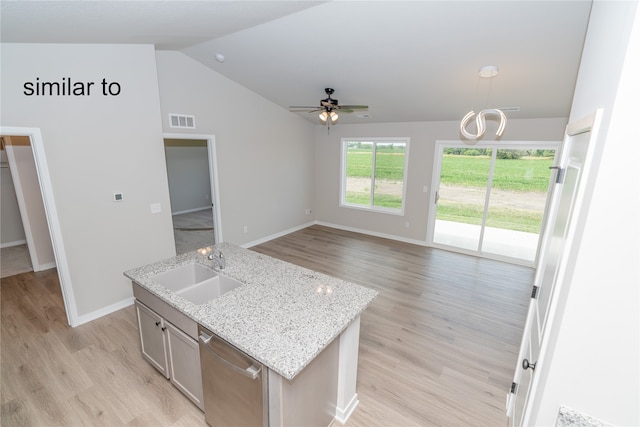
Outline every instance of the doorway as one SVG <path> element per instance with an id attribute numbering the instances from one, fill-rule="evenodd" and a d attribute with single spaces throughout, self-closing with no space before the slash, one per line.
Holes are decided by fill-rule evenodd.
<path id="1" fill-rule="evenodd" d="M 215 141 L 213 136 L 170 134 L 164 134 L 165 153 L 176 253 L 178 255 L 209 246 L 222 241 L 222 236 L 220 228 Z"/>
<path id="2" fill-rule="evenodd" d="M 429 209 L 428 240 L 430 245 L 459 252 L 531 266 L 535 263 L 539 248 L 540 234 L 545 217 L 549 185 L 552 174 L 550 169 L 559 147 L 560 142 L 482 142 L 470 146 L 461 141 L 436 141 L 431 198 L 433 209 Z"/>
<path id="3" fill-rule="evenodd" d="M 2 155 L 2 215 L 2 239 L 1 243 L 2 251 L 2 277 L 30 271 L 40 271 L 54 268 L 56 264 L 41 190 L 38 178 L 38 174 L 30 137 L 21 135 L 1 135 L 0 140 Z"/>
<path id="4" fill-rule="evenodd" d="M 71 283 L 71 279 L 64 247 L 60 223 L 49 172 L 48 164 L 44 150 L 44 142 L 39 128 L 13 127 L 0 127 L 0 135 L 19 136 L 27 137 L 30 142 L 32 155 L 35 162 L 35 167 L 47 224 L 53 250 L 54 258 L 68 322 L 70 326 L 75 327 L 78 323 L 78 314 L 76 310 L 75 299 Z"/>
<path id="5" fill-rule="evenodd" d="M 566 129 L 561 153 L 553 174 L 559 178 L 554 181 L 549 219 L 546 223 L 541 255 L 536 267 L 536 273 L 512 387 L 507 399 L 507 412 L 510 426 L 530 425 L 529 412 L 534 405 L 528 400 L 535 401 L 538 385 L 542 381 L 539 376 L 544 375 L 545 354 L 553 333 L 553 317 L 558 310 L 562 311 L 562 294 L 566 294 L 565 271 L 575 238 L 578 233 L 581 212 L 587 186 L 585 177 L 589 176 L 595 154 L 602 113 L 600 109 L 583 118 L 569 124 Z"/>

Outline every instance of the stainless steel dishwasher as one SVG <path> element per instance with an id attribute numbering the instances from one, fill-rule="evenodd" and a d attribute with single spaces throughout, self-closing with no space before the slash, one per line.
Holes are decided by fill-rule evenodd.
<path id="1" fill-rule="evenodd" d="M 264 366 L 247 355 L 221 339 L 205 328 L 199 325 L 199 346 L 202 375 L 204 408 L 206 422 L 213 427 L 221 427 L 268 426 L 268 375 L 267 370 Z"/>

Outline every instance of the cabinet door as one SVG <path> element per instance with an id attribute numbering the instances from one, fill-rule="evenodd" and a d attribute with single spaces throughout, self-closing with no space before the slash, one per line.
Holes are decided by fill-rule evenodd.
<path id="1" fill-rule="evenodd" d="M 198 343 L 171 324 L 166 322 L 166 326 L 169 354 L 170 376 L 171 382 L 197 405 L 202 410 L 204 410 L 199 348 Z"/>
<path id="2" fill-rule="evenodd" d="M 165 326 L 162 318 L 154 312 L 136 300 L 136 310 L 140 335 L 142 354 L 151 364 L 167 378 L 169 378 L 169 373 L 167 360 L 166 341 L 164 330 Z"/>

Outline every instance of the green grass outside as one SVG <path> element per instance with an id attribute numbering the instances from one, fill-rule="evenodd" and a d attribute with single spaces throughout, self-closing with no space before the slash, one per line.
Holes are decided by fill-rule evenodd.
<path id="1" fill-rule="evenodd" d="M 525 192 L 542 192 L 546 193 L 549 181 L 549 168 L 554 160 L 549 157 L 523 157 L 519 159 L 496 159 L 493 181 L 493 188 L 505 190 Z M 468 187 L 476 187 L 485 188 L 491 160 L 488 156 L 443 155 L 440 184 Z M 526 232 L 539 233 L 542 220 L 542 213 L 522 210 L 491 208 L 487 218 L 487 226 Z M 376 153 L 376 179 L 402 180 L 404 176 L 405 153 L 403 149 L 382 150 L 378 149 Z M 482 208 L 472 205 L 441 201 L 438 206 L 437 219 L 480 225 L 482 218 Z M 347 155 L 347 176 L 371 178 L 372 149 L 349 148 Z M 375 205 L 399 209 L 402 204 L 401 196 L 383 195 L 375 194 Z M 346 202 L 369 206 L 369 193 L 347 192 Z"/>
<path id="2" fill-rule="evenodd" d="M 404 178 L 405 154 L 404 148 L 399 148 L 391 149 L 378 147 L 376 150 L 376 180 L 385 180 L 398 181 L 402 182 Z M 349 148 L 347 155 L 347 176 L 351 177 L 366 178 L 370 178 L 372 169 L 372 158 L 373 154 L 372 149 L 353 148 Z M 382 194 L 374 193 L 374 206 L 395 209 L 400 209 L 402 206 L 402 195 L 396 195 Z M 345 195 L 346 202 L 364 206 L 369 206 L 370 200 L 370 193 L 348 192 Z"/>
<path id="3" fill-rule="evenodd" d="M 549 167 L 553 164 L 553 159 L 549 157 L 524 157 L 520 159 L 497 159 L 492 184 L 494 188 L 517 191 L 538 191 L 546 193 L 550 176 Z M 486 188 L 487 184 L 487 179 L 491 158 L 486 156 L 443 155 L 440 182 L 444 184 L 472 187 Z"/>
<path id="4" fill-rule="evenodd" d="M 550 174 L 549 168 L 554 160 L 549 157 L 525 157 L 518 159 L 496 159 L 492 186 L 497 189 L 522 192 L 547 192 Z M 487 156 L 444 155 L 442 161 L 441 183 L 456 186 L 486 188 L 488 172 L 491 159 Z M 504 208 L 490 207 L 487 217 L 486 226 L 524 232 L 539 233 L 543 217 L 542 212 Z M 438 204 L 437 213 L 437 219 L 477 225 L 481 224 L 483 207 L 469 204 L 442 201 Z"/>
<path id="5" fill-rule="evenodd" d="M 403 181 L 404 175 L 405 153 L 404 149 L 397 149 L 389 150 L 377 149 L 376 154 L 376 178 L 395 180 Z M 352 177 L 371 177 L 372 163 L 372 150 L 349 148 L 347 155 L 347 176 Z"/>
<path id="6" fill-rule="evenodd" d="M 396 196 L 385 194 L 374 194 L 374 206 L 378 207 L 382 207 L 396 209 L 401 209 L 402 205 L 402 198 Z M 369 206 L 369 193 L 351 192 L 347 192 L 345 195 L 345 202 L 363 206 Z"/>

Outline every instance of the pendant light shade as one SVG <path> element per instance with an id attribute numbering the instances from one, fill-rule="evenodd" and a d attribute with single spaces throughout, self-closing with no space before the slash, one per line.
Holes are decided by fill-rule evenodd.
<path id="1" fill-rule="evenodd" d="M 319 115 L 319 119 L 321 120 L 322 124 L 326 124 L 329 119 L 331 120 L 331 124 L 335 124 L 339 118 L 338 114 L 334 111 L 322 111 Z"/>
<path id="2" fill-rule="evenodd" d="M 481 110 L 476 116 L 475 120 L 476 130 L 475 134 L 467 131 L 467 126 L 475 114 L 473 110 L 465 115 L 460 124 L 460 133 L 467 139 L 476 140 L 480 138 L 484 135 L 486 129 L 485 116 L 497 116 L 500 121 L 498 129 L 496 133 L 498 137 L 502 135 L 506 126 L 507 119 L 503 111 L 499 109 L 490 108 Z M 479 77 L 485 79 L 491 79 L 498 75 L 498 66 L 488 65 L 480 68 L 479 71 Z M 491 94 L 491 84 L 489 87 L 489 97 Z"/>
<path id="3" fill-rule="evenodd" d="M 500 109 L 486 109 L 481 111 L 477 114 L 475 122 L 476 124 L 476 134 L 471 133 L 466 130 L 468 124 L 476 113 L 474 111 L 470 111 L 462 120 L 460 126 L 460 131 L 463 136 L 468 139 L 478 139 L 484 135 L 486 129 L 485 116 L 490 115 L 497 115 L 500 121 L 498 129 L 496 133 L 498 137 L 502 135 L 506 126 L 506 122 L 507 120 L 505 115 Z"/>

